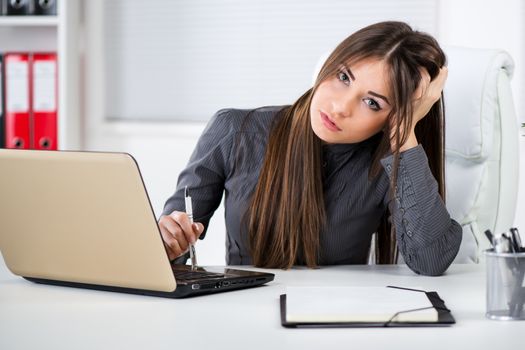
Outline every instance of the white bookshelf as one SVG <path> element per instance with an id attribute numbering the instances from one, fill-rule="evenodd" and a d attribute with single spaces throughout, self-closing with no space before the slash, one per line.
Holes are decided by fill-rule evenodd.
<path id="1" fill-rule="evenodd" d="M 58 26 L 59 23 L 58 16 L 0 16 L 0 27 L 18 27 L 16 26 L 25 27 L 30 27 L 53 26 Z"/>
<path id="2" fill-rule="evenodd" d="M 9 52 L 39 52 L 54 51 L 58 54 L 58 148 L 64 150 L 82 149 L 82 142 L 80 126 L 81 119 L 80 114 L 80 76 L 79 72 L 82 52 L 79 43 L 79 34 L 81 30 L 81 0 L 62 0 L 57 3 L 57 16 L 0 16 L 0 50 L 2 54 Z"/>

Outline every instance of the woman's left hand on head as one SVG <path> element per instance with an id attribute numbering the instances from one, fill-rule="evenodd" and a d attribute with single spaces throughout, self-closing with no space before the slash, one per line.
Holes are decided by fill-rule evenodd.
<path id="1" fill-rule="evenodd" d="M 415 127 L 417 123 L 427 115 L 433 105 L 440 99 L 448 73 L 448 68 L 444 66 L 440 70 L 439 74 L 431 82 L 431 78 L 427 70 L 423 68 L 420 69 L 421 73 L 421 80 L 413 95 L 413 111 L 411 127 L 408 135 L 404 143 L 399 146 L 399 151 L 402 152 L 417 146 L 418 142 L 415 133 Z M 391 129 L 391 137 L 392 143 L 391 148 L 393 152 L 395 151 L 396 129 Z"/>
<path id="2" fill-rule="evenodd" d="M 422 77 L 418 87 L 414 93 L 413 108 L 413 121 L 412 125 L 414 126 L 426 115 L 427 115 L 433 105 L 440 99 L 448 74 L 448 68 L 444 65 L 440 70 L 439 74 L 431 81 L 430 75 L 426 69 L 421 69 L 421 75 Z"/>

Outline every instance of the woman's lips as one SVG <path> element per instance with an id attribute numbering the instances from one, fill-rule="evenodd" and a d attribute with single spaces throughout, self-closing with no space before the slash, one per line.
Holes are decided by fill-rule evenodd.
<path id="1" fill-rule="evenodd" d="M 321 119 L 326 128 L 327 128 L 332 131 L 337 132 L 342 130 L 332 121 L 332 120 L 328 115 L 323 112 L 320 112 Z"/>

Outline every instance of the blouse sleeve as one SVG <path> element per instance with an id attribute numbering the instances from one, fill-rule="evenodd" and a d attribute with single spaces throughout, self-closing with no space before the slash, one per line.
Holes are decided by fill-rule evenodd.
<path id="1" fill-rule="evenodd" d="M 204 238 L 211 217 L 220 204 L 223 194 L 225 180 L 230 169 L 230 157 L 235 130 L 235 124 L 230 115 L 229 110 L 221 110 L 215 114 L 209 122 L 199 139 L 186 167 L 179 176 L 175 193 L 166 201 L 162 215 L 168 215 L 175 210 L 180 211 L 185 211 L 184 192 L 185 185 L 189 189 L 193 204 L 193 212 L 194 220 L 203 224 L 205 229 L 200 238 Z"/>
<path id="2" fill-rule="evenodd" d="M 394 198 L 391 198 L 391 190 L 387 191 L 384 200 L 390 211 L 392 222 L 395 227 L 399 250 L 408 266 L 416 273 L 427 275 L 440 275 L 447 269 L 457 255 L 462 238 L 462 228 L 456 221 L 451 218 L 438 191 L 438 185 L 430 170 L 427 157 L 421 145 L 401 153 L 398 170 L 397 186 Z M 393 164 L 393 156 L 391 155 L 380 160 L 390 180 Z"/>

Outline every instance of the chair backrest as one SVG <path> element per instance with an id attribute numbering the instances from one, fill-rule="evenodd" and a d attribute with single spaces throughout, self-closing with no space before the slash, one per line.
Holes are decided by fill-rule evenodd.
<path id="1" fill-rule="evenodd" d="M 446 205 L 452 218 L 459 222 L 463 228 L 463 238 L 459 252 L 455 260 L 455 263 L 478 262 L 482 250 L 488 249 L 489 243 L 483 232 L 488 228 L 493 232 L 504 232 L 513 225 L 517 199 L 519 156 L 519 129 L 510 86 L 514 65 L 510 56 L 502 50 L 445 46 L 444 50 L 447 56 L 449 73 L 445 88 L 446 140 L 445 154 L 446 168 Z M 324 54 L 318 61 L 313 77 L 314 82 L 328 54 Z M 374 261 L 372 248 L 369 263 Z"/>
<path id="2" fill-rule="evenodd" d="M 446 128 L 446 203 L 451 216 L 463 226 L 463 240 L 455 262 L 478 262 L 482 250 L 488 248 L 489 242 L 483 233 L 488 228 L 493 232 L 502 232 L 508 230 L 513 224 L 517 198 L 519 155 L 519 129 L 514 107 L 510 85 L 513 69 L 513 61 L 506 52 L 499 50 L 456 47 L 444 47 L 448 62 L 449 74 L 444 92 L 445 98 Z"/>

